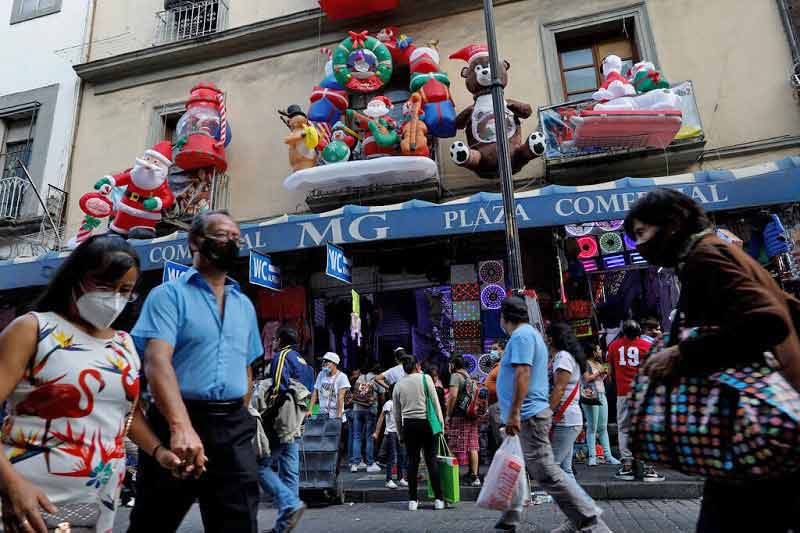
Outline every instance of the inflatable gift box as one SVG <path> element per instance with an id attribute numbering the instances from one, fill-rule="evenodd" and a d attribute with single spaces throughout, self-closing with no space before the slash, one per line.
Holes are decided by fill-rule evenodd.
<path id="1" fill-rule="evenodd" d="M 447 86 L 436 79 L 429 79 L 418 91 L 422 99 L 423 103 L 433 103 L 451 100 L 451 95 Z"/>
<path id="2" fill-rule="evenodd" d="M 340 120 L 342 114 L 347 108 L 349 104 L 348 96 L 346 91 L 316 86 L 313 90 L 310 99 L 311 104 L 308 111 L 308 119 L 312 122 L 320 122 L 333 125 Z"/>
<path id="3" fill-rule="evenodd" d="M 448 100 L 437 102 L 427 103 L 423 105 L 424 117 L 424 121 L 428 129 L 429 135 L 440 138 L 454 137 L 456 134 L 456 113 L 454 103 Z"/>

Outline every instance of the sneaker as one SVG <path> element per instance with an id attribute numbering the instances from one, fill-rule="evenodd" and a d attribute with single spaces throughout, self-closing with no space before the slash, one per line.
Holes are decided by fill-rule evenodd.
<path id="1" fill-rule="evenodd" d="M 287 527 L 285 531 L 289 532 L 293 530 L 298 524 L 303 514 L 306 509 L 306 504 L 302 502 L 296 509 L 289 513 L 286 519 L 286 523 Z"/>
<path id="2" fill-rule="evenodd" d="M 582 533 L 613 533 L 608 526 L 602 519 L 598 517 L 592 525 L 582 527 L 578 529 L 573 530 Z"/>
<path id="3" fill-rule="evenodd" d="M 587 466 L 597 466 L 597 458 L 595 457 L 588 457 L 587 462 Z"/>
<path id="4" fill-rule="evenodd" d="M 390 479 L 385 484 L 386 488 L 392 489 L 396 489 L 398 486 L 394 481 Z"/>
<path id="5" fill-rule="evenodd" d="M 665 480 L 665 476 L 658 473 L 652 466 L 649 466 L 644 468 L 643 482 L 660 482 Z"/>
<path id="6" fill-rule="evenodd" d="M 470 481 L 470 486 L 475 487 L 481 487 L 481 482 L 479 477 L 477 476 L 473 476 L 471 482 Z"/>
<path id="7" fill-rule="evenodd" d="M 579 531 L 571 521 L 567 520 L 557 527 L 551 530 L 550 533 L 573 533 Z"/>
<path id="8" fill-rule="evenodd" d="M 366 467 L 366 472 L 371 473 L 376 473 L 381 472 L 381 467 L 374 463 Z"/>
<path id="9" fill-rule="evenodd" d="M 357 466 L 358 469 L 361 470 L 366 470 L 367 468 L 367 466 L 362 460 Z"/>
<path id="10" fill-rule="evenodd" d="M 350 466 L 350 472 L 353 473 L 357 473 L 358 471 L 358 465 L 354 465 L 356 464 Z"/>
<path id="11" fill-rule="evenodd" d="M 402 487 L 408 487 L 408 483 L 405 479 L 401 479 L 398 481 L 398 485 Z"/>
<path id="12" fill-rule="evenodd" d="M 408 504 L 408 510 L 411 511 L 417 511 L 419 503 L 418 501 L 409 501 Z"/>
<path id="13" fill-rule="evenodd" d="M 135 498 L 130 498 L 130 500 L 124 505 L 129 508 L 133 508 L 135 504 Z"/>
<path id="14" fill-rule="evenodd" d="M 445 508 L 445 502 L 442 500 L 438 500 L 438 499 L 434 501 L 434 510 L 444 510 Z"/>
<path id="15" fill-rule="evenodd" d="M 633 481 L 635 478 L 633 468 L 633 466 L 629 464 L 623 464 L 622 466 L 615 475 L 616 479 L 627 481 Z"/>

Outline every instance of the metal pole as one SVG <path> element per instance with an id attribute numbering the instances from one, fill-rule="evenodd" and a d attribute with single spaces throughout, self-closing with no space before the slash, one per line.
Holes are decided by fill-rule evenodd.
<path id="1" fill-rule="evenodd" d="M 484 0 L 484 12 L 488 49 L 492 78 L 491 91 L 495 121 L 496 139 L 499 177 L 501 181 L 505 221 L 507 252 L 512 289 L 524 289 L 521 255 L 518 230 L 516 222 L 512 175 L 508 139 L 506 133 L 506 123 L 504 91 L 500 74 L 500 63 L 498 55 L 492 0 Z"/>

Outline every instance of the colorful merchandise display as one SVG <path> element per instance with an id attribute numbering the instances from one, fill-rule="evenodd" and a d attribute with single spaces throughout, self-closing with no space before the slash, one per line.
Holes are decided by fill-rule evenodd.
<path id="1" fill-rule="evenodd" d="M 497 134 L 491 92 L 492 77 L 487 46 L 471 44 L 450 55 L 450 59 L 461 59 L 469 65 L 463 68 L 461 74 L 465 81 L 467 90 L 473 95 L 474 104 L 462 110 L 455 119 L 457 129 L 466 131 L 466 143 L 460 140 L 453 143 L 450 149 L 450 156 L 454 163 L 467 168 L 484 178 L 497 178 L 498 161 L 497 156 Z M 529 118 L 533 111 L 529 104 L 515 100 L 507 99 L 505 103 L 505 113 L 506 135 L 509 141 L 512 170 L 515 174 L 532 160 L 544 154 L 545 150 L 545 143 L 543 135 L 537 131 L 530 134 L 523 140 L 521 125 L 521 120 Z M 504 88 L 508 82 L 509 61 L 502 61 L 502 71 L 499 76 Z"/>
<path id="2" fill-rule="evenodd" d="M 285 139 L 289 147 L 292 172 L 283 183 L 287 190 L 328 190 L 340 188 L 418 182 L 437 178 L 438 169 L 431 156 L 433 139 L 455 136 L 456 112 L 449 90 L 450 79 L 439 67 L 440 56 L 434 45 L 416 46 L 412 38 L 401 33 L 398 27 L 385 27 L 374 36 L 365 31 L 349 31 L 347 37 L 331 50 L 322 49 L 329 59 L 325 67 L 325 78 L 313 87 L 307 116 L 296 105 L 283 112 L 292 133 Z M 405 95 L 399 86 L 407 85 L 409 89 Z"/>

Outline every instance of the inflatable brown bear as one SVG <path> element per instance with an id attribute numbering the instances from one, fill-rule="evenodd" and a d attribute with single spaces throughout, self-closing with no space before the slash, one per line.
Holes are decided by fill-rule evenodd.
<path id="1" fill-rule="evenodd" d="M 483 178 L 495 178 L 498 174 L 498 160 L 496 146 L 496 138 L 495 119 L 492 102 L 491 89 L 492 75 L 489 61 L 488 50 L 485 46 L 470 45 L 449 56 L 452 59 L 461 59 L 467 62 L 469 66 L 463 68 L 461 74 L 469 91 L 473 95 L 475 103 L 461 111 L 456 119 L 456 127 L 460 130 L 465 128 L 468 145 L 461 141 L 456 141 L 451 145 L 450 154 L 454 163 L 470 169 Z M 546 147 L 544 137 L 540 132 L 536 131 L 527 137 L 526 142 L 522 142 L 521 119 L 528 119 L 532 114 L 532 107 L 528 104 L 514 100 L 506 99 L 506 126 L 511 158 L 512 172 L 516 173 L 532 160 L 543 155 Z M 502 62 L 503 71 L 500 77 L 503 87 L 507 86 L 510 64 L 506 61 Z"/>

